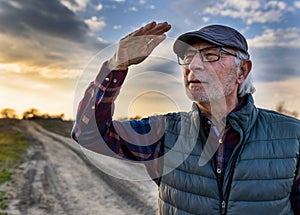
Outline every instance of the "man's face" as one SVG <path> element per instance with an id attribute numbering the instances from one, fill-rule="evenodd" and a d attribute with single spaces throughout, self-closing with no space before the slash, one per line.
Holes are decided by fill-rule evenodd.
<path id="1" fill-rule="evenodd" d="M 184 81 L 187 93 L 190 99 L 200 103 L 204 103 L 208 102 L 225 97 L 233 96 L 237 96 L 237 92 L 238 86 L 237 81 L 237 76 L 239 68 L 235 63 L 235 57 L 226 53 L 221 51 L 221 56 L 219 60 L 214 62 L 204 62 L 203 63 L 198 53 L 194 56 L 189 65 L 183 66 L 184 76 Z M 187 50 L 198 50 L 214 46 L 213 44 L 206 42 L 202 41 L 194 44 L 187 48 Z M 237 52 L 231 49 L 227 49 L 233 52 Z"/>

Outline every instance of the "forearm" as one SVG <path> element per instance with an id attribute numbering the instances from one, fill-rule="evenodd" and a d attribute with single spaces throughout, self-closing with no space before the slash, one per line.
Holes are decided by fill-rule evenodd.
<path id="1" fill-rule="evenodd" d="M 143 120 L 127 121 L 121 122 L 112 120 L 113 112 L 113 104 L 123 83 L 127 73 L 127 70 L 123 71 L 110 71 L 108 67 L 104 63 L 95 81 L 91 83 L 85 93 L 84 97 L 81 102 L 78 109 L 76 121 L 72 133 L 72 137 L 82 146 L 95 152 L 111 156 L 120 156 L 126 159 L 141 161 L 151 160 L 160 156 L 160 148 L 162 141 L 164 130 L 164 118 L 160 116 L 154 116 Z"/>
<path id="2" fill-rule="evenodd" d="M 127 70 L 123 71 L 110 71 L 106 63 L 104 63 L 94 82 L 91 83 L 87 89 L 84 96 L 79 105 L 75 123 L 72 132 L 72 137 L 82 146 L 93 151 L 103 154 L 111 155 L 117 152 L 113 152 L 106 146 L 108 145 L 113 148 L 118 148 L 119 142 L 106 137 L 110 130 L 114 128 L 111 126 L 112 116 L 113 114 L 112 109 L 113 103 L 120 88 L 127 74 Z M 113 143 L 117 146 L 112 146 Z"/>
<path id="3" fill-rule="evenodd" d="M 156 46 L 160 44 L 165 38 L 165 32 L 169 31 L 171 27 L 167 22 L 161 23 L 152 22 L 129 34 L 120 40 L 115 53 L 109 61 L 105 62 L 97 76 L 96 80 L 89 87 L 79 107 L 75 125 L 72 133 L 72 137 L 83 146 L 96 152 L 103 153 L 102 146 L 108 146 L 118 154 L 122 154 L 121 145 L 126 147 L 130 146 L 131 141 L 123 141 L 115 130 L 112 121 L 112 109 L 113 103 L 126 76 L 129 66 L 143 62 L 150 54 Z M 129 152 L 128 157 L 132 157 L 130 152 L 137 152 L 138 155 L 141 150 L 141 158 L 145 157 L 143 153 L 145 147 L 135 147 L 136 140 Z M 147 127 L 147 122 L 143 121 L 141 123 L 141 127 Z M 136 137 L 138 133 L 134 132 L 130 132 L 129 136 L 132 135 Z M 120 125 L 119 128 L 124 128 L 121 123 L 116 123 Z M 131 127 L 127 130 L 131 131 Z M 126 131 L 127 129 L 122 129 Z"/>

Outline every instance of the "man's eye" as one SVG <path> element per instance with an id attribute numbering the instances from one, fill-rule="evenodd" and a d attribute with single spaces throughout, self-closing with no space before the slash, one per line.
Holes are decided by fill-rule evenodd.
<path id="1" fill-rule="evenodd" d="M 218 54 L 214 53 L 206 53 L 202 56 L 206 59 L 214 59 L 218 57 Z"/>
<path id="2" fill-rule="evenodd" d="M 185 63 L 186 62 L 188 62 L 192 61 L 192 60 L 194 56 L 195 55 L 186 55 L 184 58 Z"/>
<path id="3" fill-rule="evenodd" d="M 205 56 L 216 56 L 219 54 L 215 52 L 207 52 L 205 53 L 201 53 Z"/>

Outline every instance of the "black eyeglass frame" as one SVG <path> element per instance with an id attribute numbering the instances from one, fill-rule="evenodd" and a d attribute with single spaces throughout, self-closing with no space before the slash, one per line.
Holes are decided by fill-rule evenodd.
<path id="1" fill-rule="evenodd" d="M 188 50 L 190 51 L 194 51 L 194 53 L 193 57 L 197 54 L 199 54 L 200 58 L 202 61 L 203 62 L 215 62 L 220 60 L 221 56 L 221 51 L 225 52 L 227 54 L 231 55 L 240 59 L 242 58 L 238 55 L 238 54 L 228 50 L 225 47 L 221 46 L 210 46 L 212 47 L 208 47 L 198 50 Z M 218 48 L 219 50 L 218 54 L 218 58 L 215 60 L 210 61 L 206 60 L 204 60 L 204 58 L 201 52 L 202 52 L 206 50 L 211 49 L 213 48 Z M 177 56 L 177 60 L 179 65 L 185 66 L 190 64 L 190 62 L 188 63 L 182 63 L 180 62 L 185 60 L 178 55 Z M 180 60 L 181 59 L 183 60 Z"/>

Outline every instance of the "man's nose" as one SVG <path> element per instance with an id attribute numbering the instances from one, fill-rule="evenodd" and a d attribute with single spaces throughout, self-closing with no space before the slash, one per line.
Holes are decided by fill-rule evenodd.
<path id="1" fill-rule="evenodd" d="M 203 62 L 199 53 L 196 53 L 191 62 L 189 65 L 189 69 L 193 71 L 193 70 L 202 69 L 204 68 L 203 63 Z"/>

